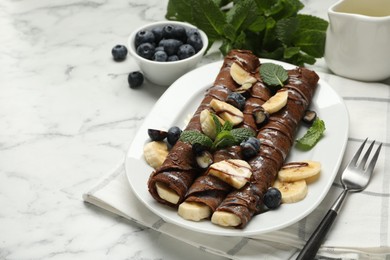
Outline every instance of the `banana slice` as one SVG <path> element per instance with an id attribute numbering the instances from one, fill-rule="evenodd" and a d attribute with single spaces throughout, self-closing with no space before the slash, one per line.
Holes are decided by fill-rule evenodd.
<path id="1" fill-rule="evenodd" d="M 279 91 L 273 96 L 265 102 L 262 106 L 264 110 L 270 114 L 274 113 L 278 111 L 284 107 L 287 103 L 288 99 L 288 91 Z"/>
<path id="2" fill-rule="evenodd" d="M 178 214 L 183 218 L 188 220 L 197 221 L 208 218 L 211 216 L 211 209 L 206 204 L 195 202 L 184 202 L 179 205 L 178 210 Z"/>
<path id="3" fill-rule="evenodd" d="M 305 180 L 301 180 L 293 182 L 283 182 L 279 180 L 276 180 L 273 186 L 278 189 L 279 189 L 282 195 L 282 203 L 292 203 L 297 202 L 303 200 L 306 196 L 308 191 L 306 182 Z"/>
<path id="4" fill-rule="evenodd" d="M 250 73 L 245 70 L 239 65 L 237 63 L 233 63 L 231 66 L 230 70 L 230 74 L 233 79 L 237 84 L 242 85 L 248 85 L 250 86 L 257 81 L 255 77 L 251 76 Z"/>
<path id="5" fill-rule="evenodd" d="M 238 216 L 234 214 L 229 212 L 220 211 L 216 211 L 212 214 L 211 221 L 213 223 L 222 226 L 229 227 L 233 227 L 237 226 L 241 224 L 241 220 Z"/>
<path id="6" fill-rule="evenodd" d="M 278 173 L 278 177 L 280 181 L 289 182 L 296 181 L 306 179 L 315 176 L 319 174 L 321 170 L 321 164 L 315 161 L 311 161 L 307 161 L 293 162 L 285 164 Z"/>
<path id="7" fill-rule="evenodd" d="M 167 187 L 164 183 L 158 182 L 156 182 L 156 189 L 158 194 L 160 198 L 171 203 L 176 204 L 178 203 L 180 198 L 178 194 L 171 189 Z"/>
<path id="8" fill-rule="evenodd" d="M 229 159 L 227 160 L 219 161 L 219 162 L 211 164 L 208 170 L 208 174 L 213 175 L 237 189 L 242 187 L 249 181 L 252 174 L 252 170 L 250 165 L 246 161 L 237 159 Z"/>
<path id="9" fill-rule="evenodd" d="M 237 108 L 225 102 L 216 99 L 212 99 L 214 100 L 211 100 L 210 105 L 214 110 L 222 119 L 226 121 L 230 121 L 233 125 L 237 125 L 241 123 L 243 120 L 244 116 L 242 111 L 241 111 Z"/>
<path id="10" fill-rule="evenodd" d="M 162 141 L 154 141 L 147 143 L 144 147 L 144 152 L 143 154 L 146 161 L 149 165 L 155 169 L 162 165 L 168 154 L 168 148 L 166 143 Z"/>
<path id="11" fill-rule="evenodd" d="M 201 111 L 200 116 L 201 129 L 203 133 L 209 137 L 213 140 L 214 140 L 217 134 L 216 127 L 213 117 L 211 113 L 208 109 L 205 109 Z M 224 122 L 224 120 L 217 116 L 218 119 L 221 123 L 222 126 Z"/>

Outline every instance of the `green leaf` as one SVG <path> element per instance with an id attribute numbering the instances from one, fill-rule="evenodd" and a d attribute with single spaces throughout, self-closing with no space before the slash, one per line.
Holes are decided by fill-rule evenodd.
<path id="1" fill-rule="evenodd" d="M 217 116 L 213 113 L 211 113 L 211 115 L 213 119 L 214 123 L 216 127 L 216 134 L 220 133 L 222 129 L 222 125 Z"/>
<path id="2" fill-rule="evenodd" d="M 187 131 L 183 131 L 180 136 L 180 141 L 192 144 L 198 143 L 206 147 L 210 147 L 213 145 L 213 141 L 207 136 L 203 134 L 200 132 L 193 130 L 185 130 Z"/>
<path id="3" fill-rule="evenodd" d="M 298 15 L 297 18 L 299 22 L 299 28 L 295 37 L 294 45 L 302 48 L 300 49 L 305 52 L 309 55 L 318 58 L 322 57 L 324 54 L 326 34 L 326 30 L 328 26 L 328 22 L 320 18 L 314 16 L 308 15 Z"/>
<path id="4" fill-rule="evenodd" d="M 224 148 L 229 146 L 233 146 L 236 142 L 235 138 L 233 136 L 230 132 L 230 131 L 223 130 L 217 135 L 212 146 L 212 149 L 217 149 Z"/>
<path id="5" fill-rule="evenodd" d="M 229 121 L 225 121 L 225 122 L 222 127 L 221 131 L 231 131 L 233 128 L 233 124 Z"/>
<path id="6" fill-rule="evenodd" d="M 327 21 L 315 16 L 303 14 L 299 14 L 298 13 L 297 18 L 299 21 L 299 27 L 301 31 L 308 30 L 326 31 L 327 27 L 328 27 L 328 23 Z"/>
<path id="7" fill-rule="evenodd" d="M 223 39 L 222 44 L 219 48 L 220 52 L 225 56 L 229 51 L 233 49 L 233 46 L 231 42 L 227 40 L 224 40 Z"/>
<path id="8" fill-rule="evenodd" d="M 249 26 L 256 20 L 259 15 L 256 5 L 253 0 L 243 0 L 239 1 L 236 1 L 232 8 L 226 13 L 226 19 L 227 23 L 231 24 L 235 31 L 237 32 L 243 30 L 244 30 Z"/>
<path id="9" fill-rule="evenodd" d="M 324 54 L 325 44 L 325 40 L 326 36 L 325 32 L 318 31 L 312 30 L 307 30 L 303 32 L 298 34 L 297 38 L 294 42 L 295 45 L 301 48 L 301 50 L 314 57 L 319 58 L 323 56 Z"/>
<path id="10" fill-rule="evenodd" d="M 290 46 L 298 29 L 299 22 L 297 18 L 295 17 L 288 17 L 290 18 L 285 18 L 278 21 L 277 21 L 275 29 L 276 37 L 279 40 L 283 43 L 289 46 Z"/>
<path id="11" fill-rule="evenodd" d="M 248 139 L 249 137 L 253 137 L 255 136 L 255 132 L 252 130 L 248 128 L 243 128 L 243 127 L 241 128 L 235 128 L 230 131 L 231 135 L 233 136 L 235 140 L 235 144 L 239 144 L 244 141 Z"/>
<path id="12" fill-rule="evenodd" d="M 215 43 L 222 43 L 219 48 L 220 52 L 225 55 L 233 48 L 250 50 L 259 57 L 274 59 L 284 61 L 301 66 L 305 64 L 314 64 L 317 58 L 323 57 L 326 33 L 328 22 L 318 17 L 297 13 L 303 8 L 303 4 L 298 0 L 168 0 L 166 18 L 170 20 L 186 21 L 196 26 L 207 34 L 209 41 L 208 50 Z"/>
<path id="13" fill-rule="evenodd" d="M 263 31 L 266 27 L 266 18 L 263 16 L 257 16 L 257 18 L 248 26 L 248 30 L 255 32 L 258 32 Z"/>
<path id="14" fill-rule="evenodd" d="M 236 38 L 236 32 L 234 28 L 231 24 L 225 24 L 223 27 L 223 32 L 226 38 L 232 42 L 234 42 Z"/>
<path id="15" fill-rule="evenodd" d="M 211 0 L 195 0 L 191 1 L 192 6 L 189 8 L 193 9 L 193 20 L 196 26 L 203 30 L 207 34 L 209 38 L 214 39 L 220 39 L 224 34 L 224 27 L 226 23 L 226 19 L 225 15 L 215 3 Z"/>
<path id="16" fill-rule="evenodd" d="M 263 63 L 260 67 L 260 75 L 262 79 L 267 85 L 272 86 L 283 86 L 285 81 L 288 79 L 288 74 L 286 70 L 281 66 L 273 63 Z"/>
<path id="17" fill-rule="evenodd" d="M 167 12 L 165 16 L 168 20 L 185 21 L 190 22 L 188 23 L 193 23 L 193 18 L 191 5 L 192 1 L 190 0 L 169 0 L 167 8 Z"/>
<path id="18" fill-rule="evenodd" d="M 300 53 L 300 47 L 287 47 L 289 48 L 285 48 L 283 56 L 286 60 L 287 59 L 291 58 Z"/>
<path id="19" fill-rule="evenodd" d="M 315 146 L 315 145 L 320 139 L 323 135 L 323 134 L 326 129 L 324 121 L 318 118 L 313 122 L 313 124 L 307 131 L 304 136 L 298 139 L 297 142 L 297 147 L 303 150 L 309 150 Z"/>

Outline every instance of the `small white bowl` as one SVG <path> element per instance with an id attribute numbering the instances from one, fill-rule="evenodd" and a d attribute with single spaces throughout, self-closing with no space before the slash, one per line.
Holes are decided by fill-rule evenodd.
<path id="1" fill-rule="evenodd" d="M 142 57 L 137 54 L 134 42 L 137 32 L 141 30 L 150 30 L 153 28 L 168 25 L 180 25 L 187 29 L 188 28 L 197 28 L 190 24 L 182 22 L 170 21 L 161 21 L 159 22 L 151 23 L 138 28 L 132 32 L 128 39 L 128 45 L 129 53 L 136 61 L 141 70 L 146 78 L 151 82 L 155 84 L 160 85 L 167 86 L 172 84 L 173 82 L 184 74 L 193 69 L 199 63 L 203 56 L 207 48 L 208 44 L 208 39 L 206 34 L 198 28 L 203 42 L 203 48 L 194 55 L 188 58 L 181 60 L 177 61 L 165 62 L 159 62 L 146 59 Z"/>

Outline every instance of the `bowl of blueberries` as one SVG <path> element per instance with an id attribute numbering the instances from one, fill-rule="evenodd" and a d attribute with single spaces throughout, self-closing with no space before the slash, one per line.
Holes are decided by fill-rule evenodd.
<path id="1" fill-rule="evenodd" d="M 207 36 L 204 32 L 192 25 L 184 22 L 170 21 L 161 21 L 145 25 L 133 31 L 129 37 L 128 44 L 129 53 L 135 60 L 146 78 L 154 84 L 166 86 L 170 85 L 177 79 L 184 74 L 196 67 L 202 58 L 208 46 L 208 40 Z"/>

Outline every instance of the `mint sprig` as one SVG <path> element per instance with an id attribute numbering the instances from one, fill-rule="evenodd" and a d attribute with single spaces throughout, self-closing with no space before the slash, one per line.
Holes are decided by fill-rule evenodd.
<path id="1" fill-rule="evenodd" d="M 278 86 L 283 87 L 284 83 L 288 78 L 288 74 L 286 70 L 280 65 L 279 65 L 272 63 L 263 63 L 260 67 L 260 75 L 264 83 L 268 85 L 269 86 Z"/>
<path id="2" fill-rule="evenodd" d="M 210 48 L 214 42 L 221 42 L 220 51 L 225 55 L 232 49 L 246 49 L 250 50 L 259 57 L 274 59 L 284 61 L 301 66 L 305 64 L 314 64 L 317 58 L 321 58 L 324 54 L 326 31 L 329 22 L 318 17 L 299 13 L 305 6 L 298 0 L 242 0 L 238 1 L 230 0 L 169 0 L 166 16 L 168 20 L 186 21 L 198 27 L 208 35 Z"/>
<path id="3" fill-rule="evenodd" d="M 186 130 L 181 133 L 179 140 L 184 142 L 189 143 L 192 145 L 196 143 L 197 143 L 210 148 L 213 144 L 213 142 L 209 137 L 198 131 L 192 130 Z"/>
<path id="4" fill-rule="evenodd" d="M 193 130 L 189 130 L 183 131 L 180 137 L 181 141 L 189 143 L 193 145 L 193 144 L 197 143 L 203 146 L 210 148 L 211 150 L 215 150 L 239 144 L 243 141 L 251 137 L 255 136 L 255 132 L 250 129 L 246 128 L 236 128 L 232 129 L 232 124 L 228 121 L 226 121 L 219 132 L 217 134 L 215 140 L 211 140 L 208 136 L 198 131 Z"/>
<path id="5" fill-rule="evenodd" d="M 296 140 L 297 144 L 297 147 L 303 150 L 309 150 L 315 146 L 318 141 L 319 141 L 326 129 L 324 121 L 319 118 L 316 118 L 312 125 L 307 131 L 304 135 L 304 136 Z"/>

